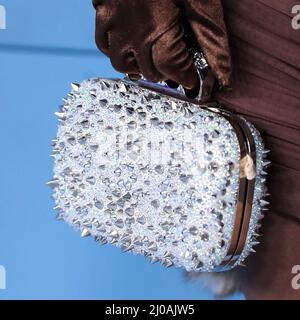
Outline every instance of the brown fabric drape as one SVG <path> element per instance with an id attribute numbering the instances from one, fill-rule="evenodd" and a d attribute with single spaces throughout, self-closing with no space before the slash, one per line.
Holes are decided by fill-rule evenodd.
<path id="1" fill-rule="evenodd" d="M 233 78 L 233 90 L 229 92 L 217 92 L 216 96 L 220 103 L 244 115 L 263 131 L 266 144 L 271 151 L 269 158 L 273 164 L 269 171 L 269 188 L 271 195 L 271 211 L 300 218 L 300 30 L 294 30 L 291 25 L 292 15 L 291 10 L 296 1 L 290 0 L 279 1 L 269 0 L 223 0 L 225 19 L 229 35 L 229 40 L 234 63 Z"/>
<path id="2" fill-rule="evenodd" d="M 300 238 L 300 30 L 294 30 L 291 25 L 292 17 L 291 8 L 300 1 L 289 0 L 223 0 L 223 5 L 225 20 L 228 32 L 233 64 L 233 90 L 229 92 L 217 91 L 215 95 L 219 102 L 244 115 L 264 132 L 264 139 L 267 147 L 271 150 L 269 157 L 272 162 L 268 177 L 268 185 L 271 195 L 269 199 L 271 203 L 270 210 L 263 221 L 261 230 L 264 235 L 260 240 L 261 244 L 255 248 L 257 253 L 249 256 L 246 261 L 247 268 L 237 268 L 230 272 L 241 279 L 241 288 L 248 299 L 300 299 L 300 291 L 292 288 L 291 282 L 294 275 L 291 272 L 293 266 L 299 264 L 300 254 L 299 248 Z"/>

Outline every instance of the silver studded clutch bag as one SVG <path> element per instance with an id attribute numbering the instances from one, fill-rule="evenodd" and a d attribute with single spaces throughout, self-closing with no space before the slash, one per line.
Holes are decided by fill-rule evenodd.
<path id="1" fill-rule="evenodd" d="M 263 199 L 265 191 L 265 167 L 268 163 L 265 159 L 266 151 L 258 131 L 245 119 L 218 106 L 202 105 L 196 100 L 188 99 L 180 92 L 142 80 L 135 82 L 127 80 L 91 79 L 80 84 L 72 84 L 72 90 L 57 115 L 59 122 L 57 137 L 53 141 L 54 177 L 49 183 L 52 188 L 59 217 L 81 232 L 81 236 L 93 236 L 99 244 L 111 243 L 127 251 L 145 256 L 153 263 L 159 261 L 165 266 L 182 267 L 189 271 L 220 271 L 229 269 L 242 263 L 257 243 L 259 221 L 263 216 L 262 211 L 267 203 Z"/>

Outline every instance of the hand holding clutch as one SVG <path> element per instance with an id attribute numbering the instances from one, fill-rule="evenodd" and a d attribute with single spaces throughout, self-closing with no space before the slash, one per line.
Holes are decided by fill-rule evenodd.
<path id="1" fill-rule="evenodd" d="M 203 1 L 189 0 L 174 0 L 170 1 L 158 0 L 145 1 L 137 0 L 92 0 L 96 11 L 96 41 L 98 48 L 110 58 L 113 66 L 117 70 L 124 73 L 133 74 L 141 73 L 146 78 L 155 82 L 169 80 L 180 84 L 187 89 L 193 89 L 199 85 L 198 75 L 194 67 L 193 60 L 187 51 L 183 36 L 182 20 L 187 21 L 191 27 L 201 48 L 205 54 L 213 73 L 221 86 L 230 86 L 231 62 L 226 29 L 223 18 L 223 12 L 220 0 Z"/>

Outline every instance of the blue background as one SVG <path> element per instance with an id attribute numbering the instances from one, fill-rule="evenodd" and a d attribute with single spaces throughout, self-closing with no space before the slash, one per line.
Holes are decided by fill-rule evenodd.
<path id="1" fill-rule="evenodd" d="M 69 91 L 69 82 L 79 82 L 86 78 L 95 76 L 108 77 L 118 75 L 112 68 L 108 59 L 98 52 L 94 44 L 94 10 L 90 1 L 76 0 L 55 1 L 21 0 L 0 0 L 0 4 L 6 6 L 7 16 L 7 30 L 0 30 L 0 131 L 1 143 L 0 172 L 1 176 L 0 189 L 0 262 L 7 270 L 7 290 L 0 290 L 0 299 L 212 299 L 211 294 L 203 289 L 199 283 L 191 283 L 186 281 L 181 270 L 164 268 L 159 265 L 151 265 L 142 257 L 122 253 L 117 249 L 109 245 L 101 247 L 91 239 L 84 239 L 65 224 L 54 219 L 53 202 L 50 197 L 52 192 L 45 184 L 52 176 L 52 160 L 49 156 L 51 150 L 50 143 L 56 132 L 57 122 L 53 114 L 61 102 L 61 98 Z M 232 298 L 242 298 L 238 295 Z"/>

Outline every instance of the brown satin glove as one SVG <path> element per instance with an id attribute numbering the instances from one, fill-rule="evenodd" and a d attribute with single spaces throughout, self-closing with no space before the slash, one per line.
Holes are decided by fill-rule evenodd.
<path id="1" fill-rule="evenodd" d="M 183 39 L 183 29 L 180 21 L 187 21 L 191 27 L 199 44 L 206 56 L 213 73 L 221 86 L 226 87 L 230 85 L 231 61 L 226 30 L 223 18 L 223 12 L 220 0 L 137 0 L 92 0 L 97 11 L 96 16 L 96 43 L 99 49 L 109 57 L 114 68 L 121 72 L 129 74 L 141 74 L 146 78 L 156 82 L 170 80 L 188 89 L 196 88 L 199 84 L 199 79 L 191 57 L 186 49 L 186 45 Z"/>

